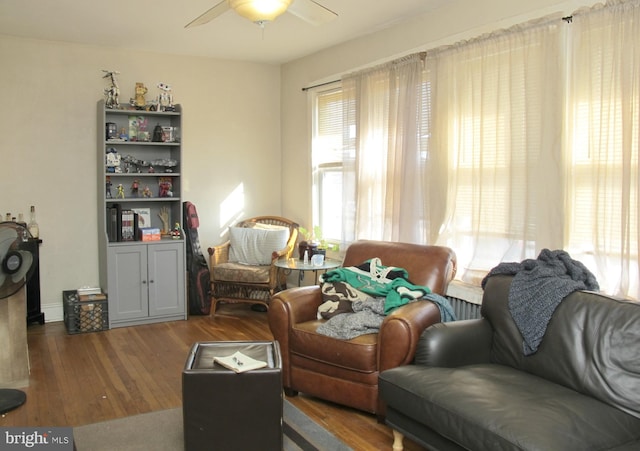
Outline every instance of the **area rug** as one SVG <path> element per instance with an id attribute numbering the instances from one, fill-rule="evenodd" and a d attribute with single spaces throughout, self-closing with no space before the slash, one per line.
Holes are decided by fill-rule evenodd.
<path id="1" fill-rule="evenodd" d="M 75 447 L 76 451 L 150 451 L 184 451 L 182 408 L 175 408 L 77 427 L 73 429 Z M 283 430 L 284 434 L 283 443 L 285 451 L 301 450 L 306 451 L 343 450 L 347 451 L 351 449 L 289 402 L 284 400 L 283 407 L 284 419 Z"/>

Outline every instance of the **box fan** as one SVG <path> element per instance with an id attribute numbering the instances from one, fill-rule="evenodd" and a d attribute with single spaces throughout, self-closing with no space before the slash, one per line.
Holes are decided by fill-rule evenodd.
<path id="1" fill-rule="evenodd" d="M 15 328 L 13 322 L 20 320 L 24 321 L 24 331 L 26 335 L 26 317 L 17 319 L 12 317 L 9 305 L 26 305 L 25 286 L 36 267 L 36 256 L 26 248 L 25 244 L 31 236 L 26 227 L 15 222 L 7 221 L 0 224 L 0 314 L 6 314 L 9 318 L 2 318 L 2 327 L 7 324 L 11 326 L 7 334 L 11 342 L 12 329 L 22 329 Z M 4 381 L 0 380 L 0 415 L 23 404 L 26 400 L 26 394 L 20 390 L 1 387 Z M 10 366 L 12 362 L 9 359 L 8 363 L 3 361 L 3 365 Z M 0 331 L 4 337 L 4 331 Z"/>

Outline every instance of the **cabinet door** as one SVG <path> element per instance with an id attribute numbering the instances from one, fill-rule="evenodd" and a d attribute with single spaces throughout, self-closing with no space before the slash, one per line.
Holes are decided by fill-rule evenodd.
<path id="1" fill-rule="evenodd" d="M 147 246 L 143 245 L 121 246 L 110 247 L 108 253 L 108 296 L 110 321 L 129 320 L 148 317 L 147 251 Z"/>
<path id="2" fill-rule="evenodd" d="M 184 248 L 182 242 L 171 243 L 148 246 L 149 302 L 149 317 L 183 314 L 186 312 L 185 301 L 185 277 Z"/>

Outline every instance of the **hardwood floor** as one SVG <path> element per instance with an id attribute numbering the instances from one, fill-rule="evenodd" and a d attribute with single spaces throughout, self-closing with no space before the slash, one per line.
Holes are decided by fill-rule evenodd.
<path id="1" fill-rule="evenodd" d="M 23 389 L 27 395 L 27 402 L 22 406 L 0 417 L 0 426 L 76 426 L 181 406 L 181 376 L 188 352 L 193 343 L 202 341 L 243 340 L 273 340 L 266 318 L 266 314 L 252 311 L 248 305 L 234 305 L 222 304 L 214 318 L 193 315 L 189 320 L 115 329 L 103 332 L 68 335 L 62 322 L 31 325 L 28 329 L 28 340 L 31 366 L 30 385 Z M 377 422 L 375 416 L 302 395 L 287 399 L 355 450 L 391 450 L 393 440 L 390 428 Z M 424 449 L 405 438 L 405 449 L 411 451 Z"/>

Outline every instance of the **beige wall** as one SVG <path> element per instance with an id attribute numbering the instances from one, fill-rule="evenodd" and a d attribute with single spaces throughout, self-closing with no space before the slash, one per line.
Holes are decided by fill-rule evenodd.
<path id="1" fill-rule="evenodd" d="M 308 227 L 311 221 L 311 210 L 299 208 L 309 204 L 311 199 L 310 182 L 310 111 L 308 103 L 310 95 L 300 91 L 304 87 L 338 79 L 343 74 L 394 59 L 401 56 L 476 37 L 482 34 L 555 13 L 570 14 L 582 6 L 594 4 L 594 0 L 559 1 L 555 0 L 481 0 L 474 2 L 452 0 L 438 10 L 417 18 L 412 21 L 320 52 L 283 65 L 282 72 L 282 131 L 283 173 L 288 174 L 283 185 L 283 214 Z"/>
<path id="2" fill-rule="evenodd" d="M 224 227 L 221 206 L 228 195 L 242 185 L 244 189 L 244 205 L 233 203 L 237 216 L 281 213 L 280 94 L 280 66 L 125 51 L 115 49 L 15 38 L 0 35 L 0 87 L 2 94 L 0 113 L 0 211 L 28 215 L 29 206 L 35 204 L 43 243 L 41 247 L 41 278 L 42 302 L 47 321 L 62 319 L 61 294 L 63 290 L 98 284 L 97 235 L 97 164 L 96 133 L 105 133 L 96 120 L 96 105 L 107 83 L 102 78 L 102 69 L 120 70 L 121 101 L 133 97 L 135 82 L 143 82 L 149 89 L 148 99 L 157 93 L 156 84 L 163 81 L 172 85 L 175 101 L 183 106 L 184 163 L 182 167 L 183 198 L 196 203 L 201 221 L 200 237 L 203 248 L 220 242 L 220 234 Z"/>

